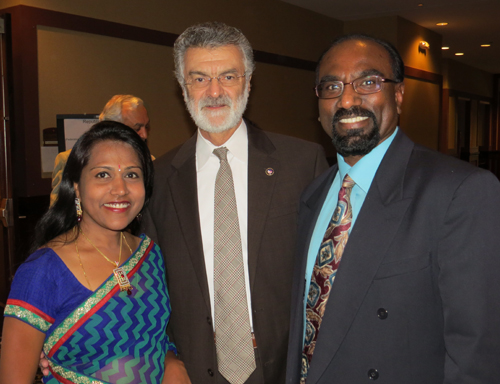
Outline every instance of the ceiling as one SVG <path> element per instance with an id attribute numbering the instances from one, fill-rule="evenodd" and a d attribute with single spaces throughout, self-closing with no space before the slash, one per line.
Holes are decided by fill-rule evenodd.
<path id="1" fill-rule="evenodd" d="M 450 50 L 442 51 L 444 58 L 450 58 L 494 74 L 500 74 L 500 0 L 376 0 L 353 0 L 349 1 L 327 0 L 281 0 L 342 21 L 365 19 L 397 15 L 438 33 L 443 37 L 443 46 L 449 46 Z M 491 47 L 483 48 L 479 45 L 491 42 Z M 448 22 L 448 26 L 436 26 L 440 22 Z M 458 52 L 463 52 L 464 56 L 454 56 Z"/>

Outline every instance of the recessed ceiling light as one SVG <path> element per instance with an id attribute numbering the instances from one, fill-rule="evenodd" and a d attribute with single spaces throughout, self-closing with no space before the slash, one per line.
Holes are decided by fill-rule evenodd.
<path id="1" fill-rule="evenodd" d="M 465 54 L 463 53 L 455 53 L 456 56 L 462 56 Z"/>
<path id="2" fill-rule="evenodd" d="M 446 22 L 441 22 L 436 24 L 438 26 L 445 26 L 449 24 Z"/>
<path id="3" fill-rule="evenodd" d="M 442 49 L 443 50 L 448 50 L 451 48 L 447 46 L 443 46 Z"/>
<path id="4" fill-rule="evenodd" d="M 491 44 L 487 43 L 489 44 L 481 44 L 481 47 L 491 47 Z"/>
<path id="5" fill-rule="evenodd" d="M 419 3 L 418 6 L 421 7 L 423 6 L 423 3 Z"/>

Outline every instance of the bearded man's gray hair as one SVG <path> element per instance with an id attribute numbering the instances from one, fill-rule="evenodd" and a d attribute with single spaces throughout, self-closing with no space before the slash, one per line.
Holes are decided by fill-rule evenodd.
<path id="1" fill-rule="evenodd" d="M 179 36 L 174 44 L 174 52 L 175 74 L 178 81 L 182 88 L 185 89 L 184 68 L 184 60 L 185 54 L 188 48 L 216 48 L 231 45 L 235 46 L 239 48 L 244 58 L 245 74 L 248 79 L 255 69 L 255 64 L 253 54 L 253 50 L 248 40 L 239 29 L 227 25 L 221 22 L 207 22 L 189 27 Z"/>

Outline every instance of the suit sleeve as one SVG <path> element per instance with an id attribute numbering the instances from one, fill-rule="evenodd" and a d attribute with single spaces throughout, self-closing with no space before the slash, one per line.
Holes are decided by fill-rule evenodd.
<path id="1" fill-rule="evenodd" d="M 444 384 L 472 383 L 492 383 L 500 377 L 500 187 L 500 183 L 492 174 L 478 170 L 465 179 L 457 189 L 447 211 L 439 239 L 438 252 L 439 277 L 438 282 L 443 305 L 445 349 L 445 373 Z"/>
<path id="2" fill-rule="evenodd" d="M 153 240 L 156 244 L 160 244 L 158 237 L 156 227 L 153 220 L 150 210 L 151 210 L 151 203 L 143 212 L 143 216 L 141 222 L 141 227 L 140 232 L 144 233 Z"/>

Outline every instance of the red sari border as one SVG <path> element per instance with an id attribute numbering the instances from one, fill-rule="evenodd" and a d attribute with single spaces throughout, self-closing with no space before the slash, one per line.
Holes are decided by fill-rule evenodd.
<path id="1" fill-rule="evenodd" d="M 6 304 L 9 305 L 13 305 L 21 307 L 28 310 L 33 313 L 40 317 L 46 321 L 52 324 L 55 322 L 55 319 L 49 316 L 37 308 L 30 304 L 24 301 L 16 299 L 8 299 Z"/>

